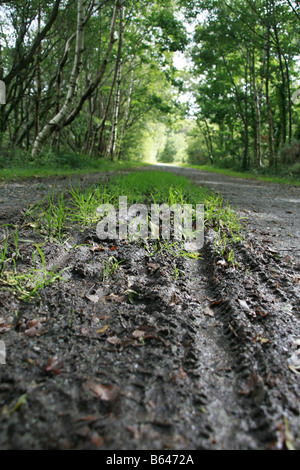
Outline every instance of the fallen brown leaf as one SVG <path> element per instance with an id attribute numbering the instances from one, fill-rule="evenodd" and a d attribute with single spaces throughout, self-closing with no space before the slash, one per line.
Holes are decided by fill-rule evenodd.
<path id="1" fill-rule="evenodd" d="M 97 334 L 101 334 L 105 332 L 110 326 L 111 325 L 105 325 L 104 327 L 99 330 L 97 330 Z"/>
<path id="2" fill-rule="evenodd" d="M 144 336 L 145 334 L 145 332 L 140 330 L 135 330 L 132 335 L 134 338 L 138 339 Z"/>
<path id="3" fill-rule="evenodd" d="M 160 267 L 158 264 L 154 263 L 148 263 L 147 267 L 151 269 L 149 270 L 155 271 L 159 269 Z"/>
<path id="4" fill-rule="evenodd" d="M 42 325 L 39 321 L 36 323 L 30 328 L 26 330 L 25 331 L 25 335 L 30 336 L 28 337 L 41 336 L 43 333 L 43 327 Z"/>
<path id="5" fill-rule="evenodd" d="M 61 371 L 61 367 L 62 369 L 63 362 L 62 358 L 58 357 L 59 356 L 54 356 L 49 359 L 48 364 L 46 367 L 46 372 L 52 372 L 56 375 L 58 375 Z"/>
<path id="6" fill-rule="evenodd" d="M 105 251 L 105 248 L 102 246 L 97 244 L 93 244 L 93 245 L 90 249 L 90 251 L 94 253 L 95 252 Z"/>
<path id="7" fill-rule="evenodd" d="M 176 305 L 180 302 L 180 298 L 177 296 L 175 292 L 173 292 L 171 298 L 169 305 Z"/>
<path id="8" fill-rule="evenodd" d="M 211 304 L 209 306 L 210 308 L 221 304 L 222 302 L 223 304 L 223 300 L 221 299 L 222 300 L 218 300 L 211 302 Z"/>
<path id="9" fill-rule="evenodd" d="M 99 299 L 99 296 L 97 295 L 92 295 L 86 294 L 86 298 L 92 302 L 94 303 L 98 303 Z"/>
<path id="10" fill-rule="evenodd" d="M 92 422 L 97 420 L 98 419 L 96 415 L 85 415 L 87 416 L 83 416 L 76 419 L 76 422 Z"/>
<path id="11" fill-rule="evenodd" d="M 104 444 L 104 440 L 102 436 L 101 436 L 96 432 L 94 432 L 91 439 L 91 444 L 97 447 L 98 448 L 103 446 Z"/>
<path id="12" fill-rule="evenodd" d="M 107 402 L 115 401 L 119 395 L 119 389 L 116 387 L 112 385 L 105 385 L 93 383 L 92 382 L 89 386 L 90 388 L 99 399 L 103 401 L 109 401 Z"/>
<path id="13" fill-rule="evenodd" d="M 39 320 L 38 322 L 38 319 L 32 319 L 34 320 L 29 320 L 27 323 L 28 328 L 31 328 L 38 324 Z"/>
<path id="14" fill-rule="evenodd" d="M 4 333 L 8 332 L 13 325 L 11 324 L 6 324 L 8 325 L 4 325 L 0 327 L 0 334 L 3 333 Z"/>
<path id="15" fill-rule="evenodd" d="M 124 299 L 124 296 L 120 296 L 112 293 L 110 295 L 106 296 L 100 298 L 100 301 L 104 301 L 109 300 L 113 301 L 117 303 L 121 303 Z"/>
<path id="16" fill-rule="evenodd" d="M 215 314 L 213 310 L 212 310 L 208 307 L 207 306 L 204 310 L 204 314 L 211 317 L 214 317 Z"/>
<path id="17" fill-rule="evenodd" d="M 112 336 L 112 337 L 107 338 L 107 342 L 110 344 L 115 345 L 119 345 L 123 342 L 116 336 Z"/>

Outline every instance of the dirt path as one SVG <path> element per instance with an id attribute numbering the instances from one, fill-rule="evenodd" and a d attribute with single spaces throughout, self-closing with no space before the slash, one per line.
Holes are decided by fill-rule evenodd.
<path id="1" fill-rule="evenodd" d="M 194 169 L 173 167 L 170 165 L 157 165 L 157 169 L 171 171 L 181 175 L 184 175 L 196 182 L 207 187 L 215 192 L 219 192 L 225 200 L 229 201 L 230 205 L 238 210 L 242 216 L 246 216 L 248 220 L 247 229 L 251 236 L 277 250 L 281 254 L 285 254 L 292 257 L 298 265 L 300 261 L 300 187 L 266 183 L 255 180 L 248 180 L 225 176 L 220 174 L 204 172 Z"/>
<path id="2" fill-rule="evenodd" d="M 299 403 L 300 291 L 299 256 L 299 189 L 242 181 L 190 170 L 171 169 L 218 191 L 245 216 L 245 242 L 236 247 L 235 253 L 239 268 L 235 270 L 214 254 L 214 233 L 207 232 L 201 261 L 175 257 L 166 252 L 149 255 L 149 246 L 106 243 L 99 251 L 89 247 L 100 243 L 93 229 L 74 235 L 65 245 L 49 244 L 44 247 L 48 266 L 68 267 L 67 282 L 47 286 L 30 304 L 22 302 L 2 288 L 0 300 L 0 339 L 5 342 L 7 353 L 6 365 L 0 365 L 0 448 L 5 449 L 90 449 L 127 450 L 271 449 L 300 448 Z M 37 198 L 43 189 L 23 184 L 12 211 L 12 185 L 0 186 L 3 220 L 22 218 L 20 209 L 29 202 L 31 192 Z M 121 263 L 116 277 L 103 277 L 103 267 L 112 255 Z M 22 238 L 34 237 L 30 227 L 23 227 Z M 29 259 L 29 247 L 24 245 L 24 258 Z"/>
<path id="3" fill-rule="evenodd" d="M 30 204 L 35 204 L 48 195 L 58 194 L 71 188 L 81 187 L 83 189 L 91 185 L 109 178 L 111 173 L 94 173 L 85 175 L 81 175 L 69 177 L 47 178 L 34 177 L 28 180 L 19 180 L 14 182 L 8 181 L 0 181 L 0 217 L 1 223 L 14 223 L 17 219 L 21 217 Z"/>

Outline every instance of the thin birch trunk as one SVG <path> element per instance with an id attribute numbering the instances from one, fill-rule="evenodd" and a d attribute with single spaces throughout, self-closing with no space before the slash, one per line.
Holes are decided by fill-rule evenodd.
<path id="1" fill-rule="evenodd" d="M 120 145 L 119 147 L 117 157 L 119 161 L 121 158 L 123 148 L 123 144 L 126 130 L 126 127 L 130 110 L 132 94 L 133 89 L 134 77 L 134 69 L 132 64 L 132 66 L 131 75 L 127 101 L 126 104 L 125 112 L 124 113 L 122 126 L 120 140 Z"/>
<path id="2" fill-rule="evenodd" d="M 119 38 L 119 42 L 117 60 L 116 64 L 117 72 L 117 84 L 116 93 L 113 111 L 113 115 L 111 136 L 108 154 L 112 161 L 116 150 L 118 127 L 119 122 L 120 106 L 121 92 L 122 70 L 122 59 L 121 55 L 122 53 L 123 35 L 124 29 L 123 24 L 124 8 L 125 7 L 121 6 L 120 11 L 120 19 Z"/>
<path id="3" fill-rule="evenodd" d="M 40 153 L 44 145 L 54 130 L 60 128 L 61 125 L 66 117 L 75 98 L 77 90 L 78 80 L 82 67 L 82 61 L 84 38 L 85 16 L 84 0 L 78 0 L 77 28 L 76 33 L 76 45 L 73 68 L 71 74 L 68 92 L 65 102 L 61 109 L 44 127 L 39 133 L 35 140 L 32 151 L 32 156 L 34 157 Z"/>
<path id="4" fill-rule="evenodd" d="M 252 76 L 253 84 L 254 102 L 256 121 L 255 131 L 256 131 L 255 141 L 256 145 L 255 153 L 257 165 L 259 168 L 261 165 L 261 115 L 260 102 L 258 94 L 256 78 L 255 73 L 255 53 L 253 50 L 252 57 L 252 70 L 253 78 Z"/>
<path id="5" fill-rule="evenodd" d="M 75 107 L 67 117 L 64 121 L 63 126 L 67 126 L 75 120 L 81 110 L 83 105 L 88 98 L 95 90 L 101 81 L 104 75 L 112 52 L 115 41 L 114 35 L 116 26 L 116 22 L 118 14 L 120 7 L 118 2 L 114 8 L 113 16 L 112 18 L 110 30 L 110 37 L 106 53 L 101 65 L 100 69 L 98 73 L 94 79 L 86 89 L 81 96 L 78 102 Z"/>
<path id="6" fill-rule="evenodd" d="M 36 99 L 35 112 L 35 137 L 37 137 L 39 133 L 39 129 L 40 125 L 39 121 L 40 111 L 40 106 L 42 93 L 41 74 L 41 55 L 42 51 L 41 44 L 40 42 L 37 52 L 37 64 L 36 69 L 37 91 Z M 41 2 L 39 2 L 38 13 L 38 35 L 40 35 L 41 29 Z"/>
<path id="7" fill-rule="evenodd" d="M 272 112 L 269 92 L 270 70 L 270 31 L 268 27 L 267 42 L 267 61 L 266 74 L 265 89 L 266 97 L 267 111 L 268 133 L 268 155 L 269 165 L 272 166 L 274 165 L 275 159 L 273 141 L 273 133 Z"/>

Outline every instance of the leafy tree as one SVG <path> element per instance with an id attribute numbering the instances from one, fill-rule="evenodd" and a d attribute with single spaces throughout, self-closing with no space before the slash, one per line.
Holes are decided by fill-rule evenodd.
<path id="1" fill-rule="evenodd" d="M 163 163 L 170 163 L 174 162 L 177 152 L 177 150 L 175 144 L 171 138 L 169 132 L 165 146 L 162 152 L 160 152 L 157 156 L 157 161 Z"/>
<path id="2" fill-rule="evenodd" d="M 299 34 L 299 21 L 292 8 L 293 2 L 266 0 L 253 1 L 227 0 L 186 1 L 182 0 L 181 4 L 185 9 L 186 17 L 192 19 L 196 24 L 193 44 L 191 50 L 194 65 L 193 73 L 199 85 L 191 90 L 195 95 L 198 106 L 197 123 L 216 162 L 221 163 L 233 158 L 236 164 L 245 168 L 264 165 L 277 166 L 281 151 L 287 144 L 292 142 L 299 111 L 293 104 L 291 98 L 292 83 L 299 72 L 297 38 Z M 198 17 L 202 10 L 203 18 Z"/>

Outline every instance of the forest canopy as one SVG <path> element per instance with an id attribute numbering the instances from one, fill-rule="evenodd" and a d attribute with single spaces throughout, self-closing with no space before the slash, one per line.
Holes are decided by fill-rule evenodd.
<path id="1" fill-rule="evenodd" d="M 67 154 L 81 154 L 97 160 L 143 159 L 150 138 L 152 145 L 151 158 L 163 161 L 185 161 L 191 164 L 211 164 L 248 169 L 254 167 L 288 165 L 300 170 L 300 109 L 298 96 L 300 59 L 299 48 L 300 4 L 299 0 L 154 0 L 99 0 L 15 0 L 0 2 L 0 79 L 6 90 L 6 102 L 0 105 L 0 166 L 8 165 L 12 154 L 25 156 L 31 161 L 39 161 L 45 153 L 50 157 Z M 186 57 L 186 68 L 177 69 L 174 58 Z M 161 146 L 154 142 L 157 128 L 161 134 Z"/>

